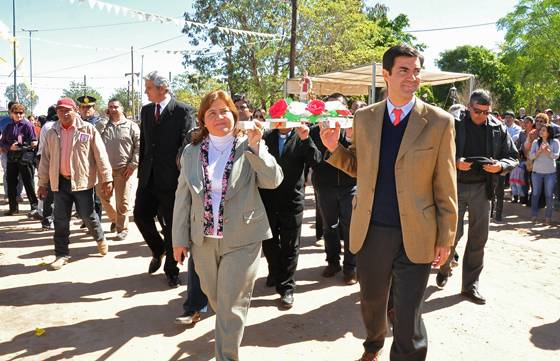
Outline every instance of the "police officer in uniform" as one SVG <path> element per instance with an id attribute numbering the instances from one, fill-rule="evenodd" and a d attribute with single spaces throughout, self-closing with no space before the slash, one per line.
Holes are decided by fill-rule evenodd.
<path id="1" fill-rule="evenodd" d="M 79 105 L 79 113 L 82 120 L 86 121 L 91 124 L 95 126 L 99 119 L 95 107 L 97 99 L 95 97 L 88 95 L 83 95 L 76 99 Z M 94 208 L 101 222 L 102 216 L 102 205 L 100 199 L 95 192 L 95 187 L 94 190 Z M 86 225 L 84 221 L 80 228 L 86 228 Z M 112 225 L 111 229 L 112 233 L 116 228 Z"/>

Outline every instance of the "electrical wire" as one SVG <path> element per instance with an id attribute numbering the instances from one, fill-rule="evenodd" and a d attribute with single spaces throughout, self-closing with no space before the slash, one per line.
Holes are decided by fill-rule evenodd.
<path id="1" fill-rule="evenodd" d="M 90 65 L 96 64 L 117 58 L 123 56 L 131 54 L 127 51 L 127 52 L 122 53 L 108 57 L 100 59 L 95 60 L 91 62 L 81 64 L 62 68 L 48 71 L 42 72 L 37 75 L 40 75 L 54 73 L 67 70 L 74 69 Z M 175 40 L 179 38 L 184 37 L 183 33 L 182 35 L 165 40 L 159 41 L 155 43 L 150 44 L 138 49 L 141 50 L 154 46 L 167 42 Z"/>
<path id="2" fill-rule="evenodd" d="M 132 22 L 126 22 L 107 24 L 92 25 L 84 26 L 69 27 L 59 28 L 35 29 L 33 30 L 39 32 L 64 31 L 67 30 L 90 29 L 93 29 L 105 27 L 120 26 L 120 25 L 139 24 L 145 24 L 145 21 L 134 21 Z M 28 31 L 16 31 L 16 33 L 21 33 L 26 32 Z"/>
<path id="3" fill-rule="evenodd" d="M 468 25 L 440 28 L 425 29 L 417 30 L 405 30 L 405 32 L 410 33 L 427 32 L 438 31 L 451 30 L 468 28 L 485 26 L 494 25 L 498 23 L 496 22 L 488 22 L 490 23 L 485 23 Z"/>

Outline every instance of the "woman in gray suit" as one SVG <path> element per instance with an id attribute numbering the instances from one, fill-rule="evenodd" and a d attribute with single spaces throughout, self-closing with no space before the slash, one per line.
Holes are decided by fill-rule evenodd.
<path id="1" fill-rule="evenodd" d="M 198 130 L 192 133 L 192 142 L 185 149 L 181 157 L 181 169 L 174 207 L 172 235 L 175 260 L 181 263 L 191 251 L 203 290 L 216 314 L 215 337 L 215 356 L 218 361 L 230 361 L 239 360 L 238 352 L 243 334 L 244 326 L 260 258 L 261 241 L 272 237 L 264 206 L 259 195 L 258 188 L 273 189 L 281 183 L 283 176 L 281 169 L 262 141 L 263 128 L 261 123 L 255 121 L 255 128 L 247 131 L 247 137 L 236 128 L 238 114 L 235 105 L 227 93 L 218 89 L 202 98 L 198 114 Z"/>

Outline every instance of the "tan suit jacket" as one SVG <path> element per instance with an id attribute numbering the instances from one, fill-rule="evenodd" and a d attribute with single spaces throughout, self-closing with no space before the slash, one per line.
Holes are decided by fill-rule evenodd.
<path id="1" fill-rule="evenodd" d="M 93 188 L 98 182 L 103 183 L 112 181 L 112 168 L 103 142 L 100 135 L 96 130 L 94 126 L 78 117 L 75 118 L 75 131 L 72 142 L 70 166 L 71 176 L 71 188 L 73 192 L 85 190 Z M 44 146 L 42 150 L 38 173 L 38 184 L 41 188 L 50 186 L 52 191 L 57 193 L 59 186 L 61 147 L 60 141 L 61 127 L 60 121 L 57 121 L 46 133 Z"/>
<path id="2" fill-rule="evenodd" d="M 251 151 L 248 146 L 247 137 L 239 138 L 236 148 L 233 164 L 225 196 L 224 205 L 223 243 L 232 248 L 240 247 L 255 242 L 259 242 L 272 237 L 264 205 L 257 188 L 272 189 L 278 187 L 283 179 L 282 169 L 277 163 L 275 159 L 267 150 L 264 140 L 261 140 L 258 156 Z M 204 211 L 204 193 L 203 168 L 200 159 L 200 144 L 194 145 L 190 144 L 185 148 L 181 157 L 181 169 L 175 198 L 172 229 L 173 247 L 190 247 L 191 242 L 201 246 L 204 239 L 204 223 L 203 219 Z"/>
<path id="3" fill-rule="evenodd" d="M 435 246 L 453 246 L 458 216 L 455 155 L 454 124 L 453 117 L 441 109 L 427 104 L 418 99 L 411 112 L 397 157 L 395 167 L 396 187 L 405 252 L 410 260 L 415 263 L 429 263 L 433 261 Z M 378 171 L 382 128 L 386 104 L 386 100 L 361 109 L 357 112 L 354 119 L 352 145 L 347 149 L 339 145 L 329 158 L 328 163 L 357 178 L 357 192 L 353 202 L 353 210 L 350 231 L 350 249 L 354 254 L 360 250 L 365 240 L 370 224 Z"/>

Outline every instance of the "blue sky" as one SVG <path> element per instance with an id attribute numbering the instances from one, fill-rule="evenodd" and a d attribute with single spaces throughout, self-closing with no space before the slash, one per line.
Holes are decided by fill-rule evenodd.
<path id="1" fill-rule="evenodd" d="M 106 99 L 116 87 L 126 87 L 128 80 L 123 74 L 131 71 L 130 53 L 110 60 L 85 66 L 81 65 L 128 52 L 131 46 L 135 46 L 135 72 L 139 72 L 142 56 L 144 63 L 144 72 L 156 69 L 165 74 L 177 74 L 183 71 L 182 56 L 155 52 L 165 50 L 189 50 L 189 45 L 181 35 L 179 26 L 169 23 L 140 22 L 133 18 L 90 8 L 89 4 L 71 4 L 69 0 L 16 0 L 16 30 L 27 29 L 46 29 L 101 25 L 134 22 L 117 26 L 57 31 L 40 31 L 32 34 L 33 68 L 33 84 L 40 98 L 35 112 L 40 114 L 59 97 L 63 88 L 68 86 L 70 81 L 83 81 L 83 75 L 87 74 L 87 84 L 99 90 Z M 370 5 L 376 2 L 386 3 L 390 10 L 390 18 L 404 12 L 410 18 L 410 30 L 429 29 L 494 22 L 512 10 L 518 1 L 512 0 L 473 0 L 466 2 L 452 2 L 441 0 L 395 0 L 391 1 L 366 1 Z M 427 69 L 435 69 L 434 62 L 440 52 L 463 44 L 480 45 L 495 49 L 503 38 L 503 34 L 497 31 L 494 25 L 473 28 L 454 30 L 414 33 L 418 40 L 429 45 L 424 53 Z M 190 9 L 192 0 L 104 0 L 106 2 L 152 13 L 177 18 Z M 12 57 L 10 48 L 6 40 L 0 39 L 0 56 L 9 62 L 0 65 L 0 104 L 5 104 L 4 95 L 5 87 L 13 83 L 13 79 L 7 77 L 12 71 Z M 20 37 L 19 53 L 23 60 L 18 72 L 29 83 L 29 50 L 27 33 L 17 32 Z M 1 0 L 0 5 L 0 22 L 6 25 L 11 33 L 12 25 L 12 0 Z M 179 38 L 139 51 L 140 47 L 174 38 Z"/>

